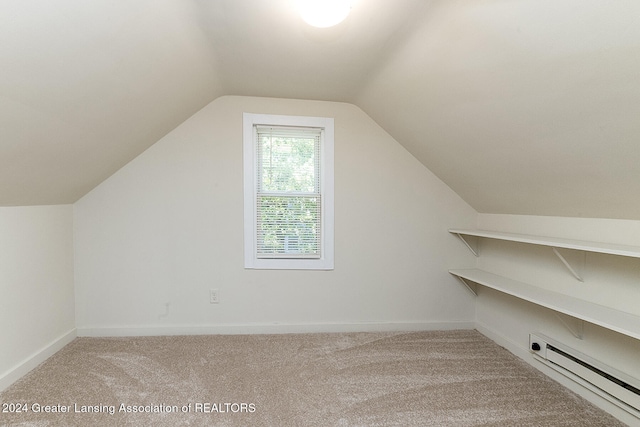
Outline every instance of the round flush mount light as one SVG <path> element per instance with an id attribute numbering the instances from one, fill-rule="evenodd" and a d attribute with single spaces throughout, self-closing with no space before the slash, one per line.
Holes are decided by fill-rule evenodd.
<path id="1" fill-rule="evenodd" d="M 299 12 L 304 21 L 310 25 L 320 28 L 326 28 L 336 25 L 344 20 L 348 15 L 351 9 L 351 0 L 297 0 L 297 4 Z"/>

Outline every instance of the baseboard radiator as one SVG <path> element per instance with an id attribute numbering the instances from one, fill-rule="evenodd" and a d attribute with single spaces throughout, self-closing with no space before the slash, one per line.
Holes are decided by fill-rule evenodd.
<path id="1" fill-rule="evenodd" d="M 552 368 L 573 380 L 640 419 L 640 381 L 588 356 L 566 346 L 541 334 L 530 334 L 530 349 L 536 358 Z"/>

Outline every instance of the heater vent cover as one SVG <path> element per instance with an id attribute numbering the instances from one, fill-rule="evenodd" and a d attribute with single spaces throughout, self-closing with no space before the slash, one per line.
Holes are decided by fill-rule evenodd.
<path id="1" fill-rule="evenodd" d="M 536 358 L 552 368 L 591 390 L 640 419 L 640 381 L 605 364 L 540 334 L 530 334 L 530 349 Z"/>

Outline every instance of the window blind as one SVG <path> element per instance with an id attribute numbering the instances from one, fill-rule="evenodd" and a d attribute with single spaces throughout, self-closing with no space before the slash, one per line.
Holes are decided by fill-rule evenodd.
<path id="1" fill-rule="evenodd" d="M 315 128 L 264 126 L 255 125 L 256 176 L 256 250 L 258 258 L 321 258 L 322 199 L 321 188 L 321 169 L 320 164 L 322 130 Z"/>

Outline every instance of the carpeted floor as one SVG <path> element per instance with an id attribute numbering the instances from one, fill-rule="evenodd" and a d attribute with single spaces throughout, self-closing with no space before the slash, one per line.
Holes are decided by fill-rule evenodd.
<path id="1" fill-rule="evenodd" d="M 474 330 L 433 332 L 151 337 L 121 338 L 78 338 L 29 374 L 0 394 L 2 409 L 13 413 L 0 412 L 0 425 L 17 426 L 302 426 L 580 426 L 618 426 L 622 424 L 551 380 Z"/>

